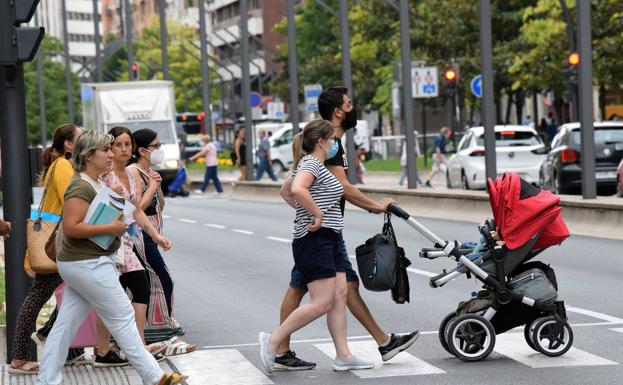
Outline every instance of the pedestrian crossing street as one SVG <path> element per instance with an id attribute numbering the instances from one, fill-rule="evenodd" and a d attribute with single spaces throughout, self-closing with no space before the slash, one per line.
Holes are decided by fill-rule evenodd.
<path id="1" fill-rule="evenodd" d="M 231 385 L 236 384 L 249 384 L 266 385 L 280 383 L 290 383 L 288 380 L 292 374 L 287 372 L 276 372 L 272 374 L 266 374 L 259 358 L 258 348 L 256 344 L 248 344 L 233 348 L 219 348 L 200 350 L 191 354 L 170 358 L 171 365 L 189 376 L 188 385 L 213 384 Z M 371 340 L 348 341 L 353 354 L 375 362 L 375 368 L 370 370 L 352 371 L 352 379 L 347 383 L 356 383 L 357 379 L 387 379 L 395 377 L 440 376 L 461 370 L 464 365 L 468 366 L 473 364 L 461 362 L 454 358 L 440 359 L 438 355 L 424 352 L 422 348 L 418 349 L 418 344 L 438 344 L 436 332 L 424 332 L 414 347 L 385 363 L 381 361 L 376 344 Z M 526 370 L 549 368 L 558 368 L 619 366 L 621 359 L 614 357 L 603 357 L 575 347 L 561 357 L 547 357 L 534 351 L 527 345 L 522 332 L 512 331 L 498 336 L 493 354 L 480 364 L 492 371 L 496 370 L 496 354 L 508 358 L 512 364 Z M 301 352 L 305 351 L 305 359 L 310 353 L 310 345 L 321 353 L 322 359 L 317 361 L 318 366 L 313 372 L 330 372 L 335 351 L 332 343 L 324 341 L 320 343 L 309 342 L 295 348 Z M 600 329 L 606 339 L 619 338 L 618 333 L 623 333 L 623 328 Z"/>

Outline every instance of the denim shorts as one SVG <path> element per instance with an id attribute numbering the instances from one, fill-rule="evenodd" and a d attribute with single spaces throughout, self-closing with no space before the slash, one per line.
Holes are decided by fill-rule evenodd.
<path id="1" fill-rule="evenodd" d="M 342 233 L 338 233 L 338 241 L 337 254 L 336 259 L 339 260 L 339 264 L 344 267 L 343 271 L 345 271 L 347 280 L 349 282 L 357 282 L 359 281 L 357 273 L 354 270 L 350 261 L 346 248 Z M 292 270 L 291 275 L 290 286 L 307 290 L 307 284 L 305 279 L 302 273 L 298 270 L 296 264 Z"/>

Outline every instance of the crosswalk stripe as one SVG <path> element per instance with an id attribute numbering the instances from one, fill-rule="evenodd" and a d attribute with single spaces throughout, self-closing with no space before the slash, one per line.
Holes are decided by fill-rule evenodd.
<path id="1" fill-rule="evenodd" d="M 612 365 L 618 365 L 618 363 L 609 360 L 572 347 L 567 353 L 559 357 L 548 357 L 533 350 L 526 344 L 523 333 L 507 333 L 496 336 L 496 344 L 494 350 L 499 353 L 532 368 L 568 367 L 585 366 Z"/>
<path id="2" fill-rule="evenodd" d="M 375 365 L 374 369 L 364 370 L 358 370 L 351 372 L 363 379 L 403 376 L 439 374 L 446 373 L 445 371 L 430 364 L 406 352 L 401 353 L 388 362 L 383 363 L 380 357 L 376 343 L 373 341 L 360 341 L 354 342 L 350 341 L 349 346 L 353 355 L 366 360 L 373 361 Z M 332 359 L 335 357 L 335 350 L 332 342 L 327 344 L 319 344 L 313 345 Z"/>
<path id="3" fill-rule="evenodd" d="M 184 218 L 180 218 L 179 221 L 182 222 L 192 224 L 196 224 L 197 222 L 196 220 L 186 219 Z"/>
<path id="4" fill-rule="evenodd" d="M 203 385 L 207 384 L 216 385 L 249 384 L 260 385 L 269 385 L 274 383 L 242 355 L 238 350 L 232 349 L 222 349 L 220 350 L 202 350 L 196 351 L 191 354 L 169 357 L 169 359 L 178 370 L 190 378 L 185 382 L 189 385 Z"/>
<path id="5" fill-rule="evenodd" d="M 271 236 L 267 236 L 266 239 L 275 241 L 284 243 L 288 243 L 291 244 L 292 242 L 292 240 L 284 238 Z"/>
<path id="6" fill-rule="evenodd" d="M 612 330 L 616 332 L 623 333 L 623 328 L 612 328 L 609 330 Z"/>

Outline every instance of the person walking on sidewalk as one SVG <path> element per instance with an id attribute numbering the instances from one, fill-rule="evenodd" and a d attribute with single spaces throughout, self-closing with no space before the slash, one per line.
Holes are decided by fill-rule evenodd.
<path id="1" fill-rule="evenodd" d="M 447 140 L 451 135 L 451 130 L 447 127 L 442 127 L 438 136 L 434 139 L 432 171 L 428 176 L 424 184 L 428 187 L 432 187 L 431 180 L 440 172 L 445 175 L 447 171 L 446 152 L 446 146 Z"/>
<path id="2" fill-rule="evenodd" d="M 274 174 L 272 167 L 272 160 L 271 155 L 270 142 L 265 130 L 261 129 L 260 128 L 259 133 L 260 143 L 257 149 L 256 154 L 259 160 L 259 162 L 255 180 L 258 181 L 263 177 L 265 171 L 273 181 L 277 181 L 277 178 Z"/>
<path id="3" fill-rule="evenodd" d="M 336 354 L 333 370 L 370 369 L 374 364 L 353 356 L 348 346 L 347 337 L 346 302 L 347 286 L 344 260 L 339 253 L 339 237 L 344 225 L 340 204 L 344 189 L 337 179 L 329 172 L 323 164 L 328 157 L 333 157 L 337 152 L 337 144 L 333 136 L 334 129 L 329 121 L 317 119 L 310 122 L 293 140 L 293 147 L 298 149 L 299 157 L 295 158 L 291 177 L 292 183 L 292 196 L 295 201 L 296 214 L 293 233 L 294 238 L 292 246 L 295 265 L 301 274 L 310 294 L 310 302 L 294 310 L 272 334 L 260 333 L 259 337 L 262 362 L 269 372 L 273 372 L 277 348 L 289 335 L 322 316 L 327 314 L 327 324 L 335 346 Z M 308 154 L 301 159 L 302 152 Z"/>
<path id="4" fill-rule="evenodd" d="M 235 156 L 235 163 L 239 168 L 241 174 L 239 180 L 244 182 L 247 178 L 247 170 L 246 147 L 246 128 L 243 127 L 238 130 L 236 134 L 236 138 L 234 142 L 234 147 L 233 151 Z"/>
<path id="5" fill-rule="evenodd" d="M 35 332 L 37 316 L 44 305 L 54 293 L 55 289 L 63 282 L 59 273 L 43 274 L 31 272 L 27 253 L 24 261 L 25 268 L 34 279 L 26 297 L 19 311 L 16 322 L 16 328 L 13 341 L 13 350 L 12 359 L 8 372 L 14 374 L 36 374 L 38 370 L 38 364 L 30 360 L 31 337 L 42 344 L 54 324 L 57 313 L 56 308 L 47 324 L 40 332 Z M 47 148 L 44 152 L 44 169 L 42 175 L 43 183 L 47 188 L 42 208 L 43 212 L 60 215 L 62 211 L 64 202 L 63 197 L 75 170 L 67 158 L 71 156 L 76 139 L 81 133 L 80 128 L 73 124 L 63 124 L 54 130 L 52 146 Z M 71 349 L 67 356 L 67 361 L 73 361 L 83 356 L 83 349 Z"/>
<path id="6" fill-rule="evenodd" d="M 394 203 L 394 199 L 386 198 L 377 202 L 364 195 L 361 191 L 350 183 L 347 177 L 348 165 L 347 158 L 340 139 L 346 131 L 355 127 L 357 120 L 357 113 L 347 93 L 347 88 L 339 86 L 333 86 L 322 91 L 318 100 L 319 110 L 322 118 L 331 122 L 334 128 L 334 138 L 337 145 L 337 153 L 332 157 L 327 159 L 324 163 L 326 167 L 336 178 L 344 188 L 344 195 L 340 202 L 341 215 L 344 216 L 345 199 L 358 207 L 377 214 L 387 212 L 389 204 Z M 339 236 L 339 254 L 344 263 L 347 282 L 347 305 L 350 311 L 371 335 L 377 344 L 383 361 L 388 361 L 399 353 L 409 348 L 419 337 L 419 330 L 406 335 L 388 334 L 378 325 L 362 298 L 359 291 L 359 279 L 351 264 L 343 237 L 341 232 Z M 281 323 L 299 306 L 308 289 L 301 273 L 295 266 L 292 271 L 290 283 L 282 302 L 280 316 Z M 286 337 L 277 349 L 275 368 L 289 370 L 305 370 L 314 368 L 316 364 L 299 359 L 294 352 L 290 350 L 289 337 Z M 285 201 L 292 207 L 295 201 L 292 195 L 292 183 L 289 177 L 282 186 L 281 194 Z"/>
<path id="7" fill-rule="evenodd" d="M 407 165 L 407 154 L 406 139 L 402 146 L 401 155 L 400 159 L 400 163 L 402 171 L 399 181 L 398 185 L 402 186 L 407 178 L 408 174 Z M 415 142 L 416 144 L 414 149 L 414 153 L 416 161 L 413 164 L 415 168 L 416 184 L 422 185 L 417 168 L 417 159 L 420 155 L 420 150 L 416 135 Z"/>
<path id="8" fill-rule="evenodd" d="M 74 147 L 74 162 L 75 172 L 65 194 L 62 221 L 58 236 L 57 261 L 59 273 L 65 282 L 64 296 L 57 320 L 48 338 L 45 346 L 37 385 L 58 385 L 62 380 L 62 369 L 66 352 L 79 327 L 93 307 L 139 374 L 144 385 L 168 385 L 182 382 L 187 378 L 177 373 L 164 373 L 154 358 L 144 347 L 136 326 L 133 308 L 119 281 L 115 266 L 115 255 L 121 244 L 120 237 L 129 227 L 122 220 L 123 212 L 110 223 L 94 225 L 85 223 L 87 210 L 102 185 L 98 180 L 101 175 L 110 171 L 112 166 L 111 135 L 96 131 L 88 131 L 78 138 Z M 112 243 L 106 248 L 100 247 L 88 238 L 98 235 L 112 236 Z"/>
<path id="9" fill-rule="evenodd" d="M 202 138 L 204 145 L 203 149 L 188 160 L 193 161 L 204 156 L 205 160 L 206 169 L 203 183 L 200 189 L 196 190 L 197 193 L 203 194 L 211 181 L 213 181 L 216 191 L 220 195 L 223 191 L 218 175 L 217 149 L 212 140 L 210 135 L 203 135 Z"/>

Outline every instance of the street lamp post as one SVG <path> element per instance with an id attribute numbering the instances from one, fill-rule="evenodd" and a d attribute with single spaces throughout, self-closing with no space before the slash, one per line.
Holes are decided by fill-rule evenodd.
<path id="1" fill-rule="evenodd" d="M 205 113 L 205 125 L 213 138 L 214 134 L 212 124 L 212 113 L 210 104 L 211 104 L 210 86 L 207 45 L 206 41 L 207 37 L 205 14 L 205 0 L 199 0 L 199 12 L 200 34 L 201 63 L 202 83 L 202 108 Z"/>

